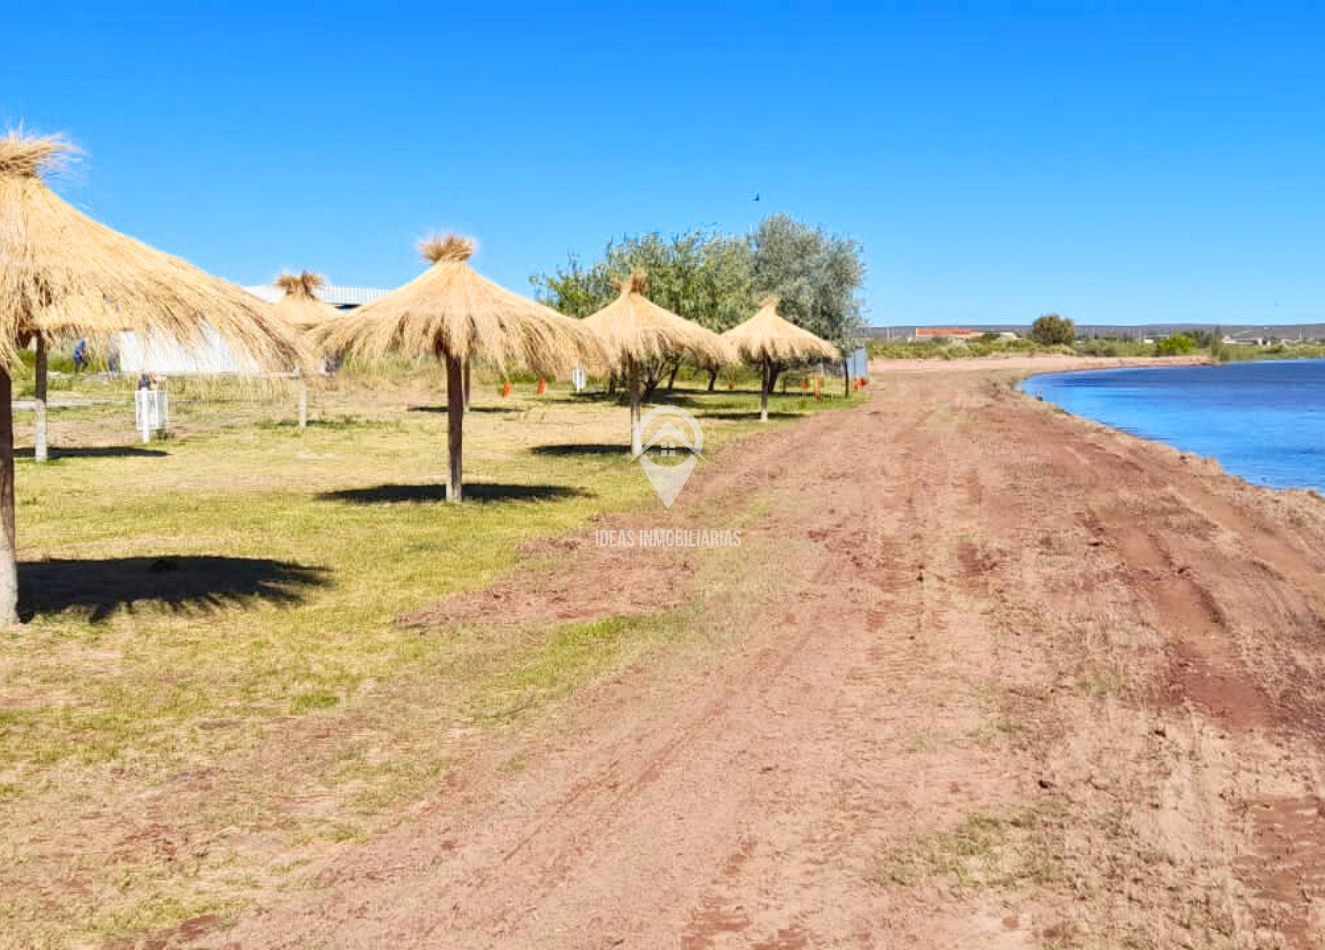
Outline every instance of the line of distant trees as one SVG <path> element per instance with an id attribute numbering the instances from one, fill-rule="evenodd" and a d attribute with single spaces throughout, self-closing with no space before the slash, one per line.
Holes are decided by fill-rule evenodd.
<path id="1" fill-rule="evenodd" d="M 573 251 L 558 269 L 530 277 L 539 301 L 571 317 L 582 318 L 604 307 L 619 295 L 618 283 L 637 270 L 648 274 L 648 297 L 661 306 L 720 333 L 753 316 L 759 303 L 770 294 L 780 297 L 780 313 L 790 321 L 837 345 L 846 354 L 859 345 L 865 323 L 861 292 L 866 271 L 859 242 L 780 214 L 765 219 L 748 235 L 731 235 L 704 228 L 668 236 L 655 231 L 628 235 L 609 240 L 599 257 L 586 261 Z M 678 363 L 661 369 L 674 378 Z M 710 384 L 717 373 L 710 369 Z"/>
<path id="2" fill-rule="evenodd" d="M 1199 350 L 1208 350 L 1217 358 L 1221 358 L 1225 350 L 1222 331 L 1218 328 L 1210 329 L 1196 328 L 1184 332 L 1167 335 L 1154 343 L 1154 356 L 1178 356 L 1191 354 Z M 1037 319 L 1032 325 L 1029 336 L 1035 343 L 1046 346 L 1059 345 L 1072 345 L 1077 341 L 1078 333 L 1074 321 L 1055 314 L 1047 314 Z"/>

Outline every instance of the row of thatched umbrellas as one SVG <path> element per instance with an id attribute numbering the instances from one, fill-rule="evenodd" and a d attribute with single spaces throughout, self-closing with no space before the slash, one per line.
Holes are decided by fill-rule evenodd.
<path id="1" fill-rule="evenodd" d="M 554 376 L 577 364 L 625 374 L 630 388 L 633 454 L 640 452 L 640 375 L 648 362 L 688 354 L 709 365 L 747 359 L 763 367 L 762 418 L 766 418 L 772 364 L 794 359 L 834 359 L 837 354 L 831 345 L 780 318 L 771 301 L 753 318 L 722 337 L 647 300 L 643 275 L 632 275 L 613 304 L 579 322 L 484 279 L 469 264 L 475 244 L 454 236 L 427 241 L 420 247 L 431 267 L 410 283 L 347 315 L 317 299 L 320 279 L 313 274 L 287 275 L 277 283 L 286 294 L 274 307 L 232 285 L 93 221 L 53 194 L 45 178 L 61 168 L 71 149 L 59 138 L 32 138 L 13 133 L 0 140 L 0 626 L 18 622 L 11 365 L 17 362 L 18 351 L 36 340 L 39 365 L 51 340 L 84 337 L 104 339 L 126 332 L 202 347 L 214 331 L 240 359 L 271 370 L 311 366 L 310 348 L 376 360 L 389 354 L 435 357 L 446 366 L 448 395 L 449 501 L 462 500 L 463 425 L 469 364 L 477 358 L 503 371 L 519 367 Z M 37 422 L 44 447 L 44 375 L 40 372 Z M 301 381 L 301 416 L 306 413 L 306 392 Z"/>
<path id="2" fill-rule="evenodd" d="M 688 355 L 701 365 L 720 365 L 745 360 L 762 368 L 761 421 L 767 421 L 768 398 L 776 365 L 799 360 L 837 360 L 837 348 L 776 314 L 776 299 L 768 299 L 753 318 L 721 335 L 656 305 L 645 297 L 646 277 L 638 272 L 622 282 L 620 295 L 607 306 L 579 322 L 504 289 L 476 273 L 468 262 L 476 246 L 469 240 L 452 236 L 423 242 L 420 249 L 431 268 L 409 284 L 345 316 L 315 297 L 322 278 L 309 273 L 283 276 L 276 284 L 287 293 L 276 306 L 310 330 L 309 340 L 317 349 L 375 361 L 388 355 L 435 356 L 447 366 L 449 466 L 448 501 L 462 499 L 463 414 L 467 408 L 469 364 L 478 358 L 503 370 L 516 365 L 554 376 L 579 363 L 625 376 L 631 411 L 631 455 L 642 452 L 641 380 L 645 367 L 662 360 Z M 306 390 L 301 388 L 301 420 L 306 411 Z"/>

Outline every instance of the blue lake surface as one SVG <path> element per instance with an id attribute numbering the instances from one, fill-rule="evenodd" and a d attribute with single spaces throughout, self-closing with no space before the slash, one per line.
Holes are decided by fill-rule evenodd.
<path id="1" fill-rule="evenodd" d="M 1325 493 L 1325 359 L 1245 363 L 1206 367 L 1142 368 L 1042 375 L 1029 378 L 1022 385 L 1023 390 L 1055 404 L 1069 412 L 1189 452 L 1217 459 L 1225 470 L 1255 484 L 1279 488 L 1312 488 Z"/>

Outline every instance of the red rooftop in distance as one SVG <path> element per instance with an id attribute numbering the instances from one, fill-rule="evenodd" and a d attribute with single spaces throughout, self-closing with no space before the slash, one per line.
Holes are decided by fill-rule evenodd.
<path id="1" fill-rule="evenodd" d="M 982 336 L 982 332 L 964 328 L 922 327 L 916 329 L 915 336 L 916 340 L 935 339 L 940 338 L 965 340 Z"/>

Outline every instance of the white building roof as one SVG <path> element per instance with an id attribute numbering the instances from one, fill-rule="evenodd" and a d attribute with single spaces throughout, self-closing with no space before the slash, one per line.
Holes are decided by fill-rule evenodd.
<path id="1" fill-rule="evenodd" d="M 343 308 L 361 306 L 375 301 L 389 293 L 387 289 L 327 285 L 317 294 L 320 299 L 333 306 Z M 273 286 L 251 286 L 244 289 L 267 302 L 275 303 L 284 293 Z"/>

